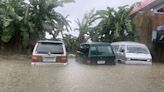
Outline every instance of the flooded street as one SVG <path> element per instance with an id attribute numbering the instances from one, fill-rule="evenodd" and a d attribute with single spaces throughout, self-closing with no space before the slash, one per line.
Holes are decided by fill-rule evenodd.
<path id="1" fill-rule="evenodd" d="M 76 62 L 72 59 L 69 60 L 69 64 L 65 66 L 63 65 L 59 65 L 55 64 L 51 65 L 41 65 L 33 66 L 30 64 L 30 60 L 26 59 L 15 60 L 11 60 L 1 59 L 0 64 L 0 92 L 163 92 L 164 88 L 164 64 L 160 64 L 146 65 L 129 65 L 117 64 L 116 66 L 104 65 L 88 65 L 80 64 Z"/>

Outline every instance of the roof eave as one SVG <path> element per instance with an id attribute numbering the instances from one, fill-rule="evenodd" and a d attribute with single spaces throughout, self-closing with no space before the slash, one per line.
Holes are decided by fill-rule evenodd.
<path id="1" fill-rule="evenodd" d="M 128 15 L 132 17 L 134 16 L 140 11 L 144 10 L 148 10 L 155 7 L 156 6 L 161 3 L 164 3 L 164 1 L 160 0 L 156 0 L 152 2 L 146 6 L 140 8 L 138 7 L 139 8 L 135 10 L 137 11 L 133 11 L 132 9 L 132 12 Z"/>

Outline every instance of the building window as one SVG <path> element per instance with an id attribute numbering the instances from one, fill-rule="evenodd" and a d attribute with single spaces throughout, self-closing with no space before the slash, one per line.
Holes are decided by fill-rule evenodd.
<path id="1" fill-rule="evenodd" d="M 164 13 L 164 7 L 159 9 L 158 8 L 157 12 L 162 13 Z"/>

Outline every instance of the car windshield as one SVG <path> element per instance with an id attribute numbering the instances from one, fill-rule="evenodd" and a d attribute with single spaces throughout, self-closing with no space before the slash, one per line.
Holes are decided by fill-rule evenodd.
<path id="1" fill-rule="evenodd" d="M 37 53 L 44 54 L 50 53 L 53 54 L 63 54 L 63 52 L 62 43 L 38 43 L 38 45 L 36 51 Z"/>
<path id="2" fill-rule="evenodd" d="M 90 54 L 93 56 L 96 56 L 94 55 L 99 56 L 112 56 L 113 54 L 113 52 L 111 46 L 105 45 L 107 46 L 101 45 L 97 46 L 91 46 L 90 50 Z"/>
<path id="3" fill-rule="evenodd" d="M 127 46 L 127 53 L 139 53 L 148 54 L 149 52 L 147 48 L 139 46 Z"/>

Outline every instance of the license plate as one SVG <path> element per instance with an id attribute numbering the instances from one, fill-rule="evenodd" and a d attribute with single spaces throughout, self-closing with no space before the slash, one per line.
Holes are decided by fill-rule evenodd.
<path id="1" fill-rule="evenodd" d="M 43 62 L 56 62 L 56 58 L 54 57 L 44 57 L 43 60 Z"/>
<path id="2" fill-rule="evenodd" d="M 105 64 L 105 61 L 97 61 L 97 64 Z"/>

